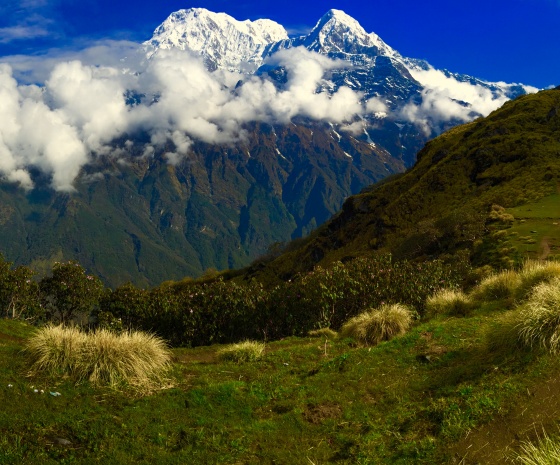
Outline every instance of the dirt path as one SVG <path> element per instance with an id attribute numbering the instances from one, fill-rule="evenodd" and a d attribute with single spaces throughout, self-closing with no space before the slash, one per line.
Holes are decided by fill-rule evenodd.
<path id="1" fill-rule="evenodd" d="M 517 450 L 521 441 L 528 440 L 535 441 L 545 431 L 549 434 L 558 432 L 558 422 L 560 418 L 560 374 L 557 373 L 555 377 L 539 385 L 532 391 L 528 391 L 519 401 L 517 406 L 506 416 L 495 420 L 475 431 L 471 432 L 452 448 L 453 463 L 463 465 L 483 465 L 512 464 L 508 457 Z"/>

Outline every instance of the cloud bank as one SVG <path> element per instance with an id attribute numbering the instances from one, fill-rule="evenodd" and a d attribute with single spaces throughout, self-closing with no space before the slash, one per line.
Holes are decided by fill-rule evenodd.
<path id="1" fill-rule="evenodd" d="M 136 144 L 138 134 L 147 135 L 149 142 L 139 148 L 145 157 L 165 148 L 168 162 L 176 165 L 187 156 L 194 140 L 215 144 L 232 144 L 245 140 L 244 125 L 249 122 L 286 123 L 299 116 L 341 125 L 342 129 L 357 133 L 361 122 L 359 117 L 367 114 L 415 123 L 427 133 L 442 122 L 453 120 L 467 121 L 477 114 L 486 114 L 504 103 L 507 98 L 493 95 L 491 91 L 480 86 L 459 82 L 436 70 L 414 71 L 413 76 L 425 86 L 420 104 L 409 103 L 391 115 L 386 103 L 379 97 L 364 101 L 363 94 L 342 86 L 333 94 L 316 91 L 325 83 L 324 76 L 330 70 L 348 65 L 300 47 L 281 51 L 272 57 L 270 64 L 283 67 L 287 73 L 287 83 L 280 88 L 266 77 L 249 77 L 223 71 L 208 72 L 200 58 L 183 51 L 163 51 L 148 61 L 130 41 L 101 43 L 75 54 L 56 54 L 47 58 L 11 57 L 10 64 L 0 64 L 0 176 L 27 189 L 33 188 L 31 168 L 38 169 L 51 176 L 53 189 L 72 192 L 74 182 L 82 167 L 101 155 L 122 156 Z M 119 140 L 119 149 L 115 149 L 115 140 Z M 100 56 L 105 64 L 99 67 Z"/>
<path id="2" fill-rule="evenodd" d="M 287 69 L 288 81 L 284 90 L 280 90 L 269 80 L 253 76 L 236 88 L 240 75 L 223 72 L 208 72 L 199 58 L 180 51 L 165 52 L 142 64 L 142 69 L 123 70 L 130 62 L 120 62 L 121 66 L 92 66 L 77 60 L 54 64 L 43 86 L 17 83 L 11 65 L 0 65 L 0 121 L 0 172 L 7 180 L 19 182 L 24 188 L 32 188 L 32 183 L 28 168 L 32 166 L 52 175 L 52 185 L 56 190 L 71 191 L 73 182 L 82 167 L 97 155 L 113 153 L 112 142 L 118 138 L 132 138 L 140 132 L 147 133 L 152 141 L 143 148 L 147 156 L 172 141 L 175 151 L 167 154 L 170 163 L 178 163 L 187 153 L 194 139 L 215 144 L 236 143 L 244 138 L 243 124 L 252 121 L 287 123 L 296 116 L 339 123 L 350 120 L 363 110 L 362 95 L 344 87 L 332 95 L 316 92 L 325 71 L 341 64 L 303 49 L 294 49 L 276 54 L 275 63 Z M 20 71 L 26 67 L 19 63 Z"/>
<path id="3" fill-rule="evenodd" d="M 427 69 L 410 69 L 412 77 L 423 86 L 421 103 L 408 102 L 399 112 L 398 117 L 403 120 L 411 122 L 420 128 L 427 137 L 435 130 L 442 129 L 442 125 L 451 121 L 464 123 L 470 121 L 479 116 L 485 116 L 500 107 L 508 100 L 507 93 L 508 89 L 516 85 L 511 85 L 504 83 L 491 83 L 495 87 L 500 87 L 502 92 L 495 92 L 479 83 L 464 82 L 433 68 Z M 527 93 L 535 92 L 539 89 L 527 86 L 523 86 Z"/>

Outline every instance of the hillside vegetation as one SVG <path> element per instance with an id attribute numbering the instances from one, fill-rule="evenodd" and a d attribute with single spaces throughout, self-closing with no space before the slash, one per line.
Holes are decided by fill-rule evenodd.
<path id="1" fill-rule="evenodd" d="M 66 377 L 52 368 L 41 370 L 25 347 L 31 347 L 39 334 L 35 328 L 14 320 L 0 320 L 0 462 L 4 464 L 29 463 L 92 463 L 123 464 L 151 463 L 250 464 L 274 463 L 405 464 L 477 464 L 527 463 L 527 451 L 558 448 L 556 424 L 560 411 L 557 395 L 560 364 L 557 356 L 558 312 L 560 305 L 560 268 L 555 264 L 530 263 L 517 273 L 505 272 L 491 275 L 463 294 L 469 309 L 459 311 L 437 292 L 431 301 L 441 299 L 435 310 L 424 318 L 411 320 L 406 307 L 393 315 L 382 308 L 370 310 L 369 315 L 382 314 L 385 322 L 404 322 L 389 334 L 378 324 L 368 325 L 370 338 L 363 339 L 346 330 L 338 338 L 332 330 L 314 331 L 312 336 L 293 337 L 261 344 L 173 349 L 171 370 L 166 372 L 167 384 L 147 395 L 107 380 Z M 355 319 L 349 322 L 354 329 L 361 324 Z"/>
<path id="2" fill-rule="evenodd" d="M 255 263 L 245 275 L 269 281 L 287 278 L 297 272 L 309 270 L 318 263 L 322 265 L 367 254 L 391 252 L 395 258 L 421 259 L 454 255 L 463 250 L 476 265 L 491 264 L 496 267 L 506 267 L 521 263 L 526 256 L 555 256 L 560 235 L 559 221 L 560 139 L 560 88 L 520 97 L 507 103 L 487 117 L 450 130 L 427 144 L 419 153 L 417 163 L 404 174 L 395 176 L 364 190 L 346 201 L 340 213 L 305 240 L 288 248 L 284 254 L 269 263 Z"/>

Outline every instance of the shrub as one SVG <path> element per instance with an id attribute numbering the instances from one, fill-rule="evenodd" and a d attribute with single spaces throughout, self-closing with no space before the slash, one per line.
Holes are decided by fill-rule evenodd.
<path id="1" fill-rule="evenodd" d="M 38 289 L 38 284 L 31 279 L 35 273 L 27 267 L 21 266 L 12 269 L 13 263 L 5 260 L 2 254 L 0 254 L 0 315 L 12 318 L 24 318 L 28 320 L 32 320 L 40 319 L 44 316 L 42 307 L 39 302 Z"/>
<path id="2" fill-rule="evenodd" d="M 479 285 L 475 287 L 471 294 L 472 298 L 478 301 L 492 301 L 513 298 L 521 283 L 521 279 L 516 271 L 507 270 L 499 273 L 493 274 L 483 280 Z"/>
<path id="3" fill-rule="evenodd" d="M 555 465 L 560 463 L 560 441 L 556 438 L 552 438 L 545 434 L 544 436 L 538 440 L 537 444 L 527 441 L 522 442 L 519 453 L 515 455 L 514 462 L 524 465 Z"/>
<path id="4" fill-rule="evenodd" d="M 86 274 L 85 270 L 76 262 L 71 261 L 66 263 L 54 263 L 52 276 L 44 278 L 40 281 L 39 286 L 42 296 L 43 303 L 45 307 L 49 312 L 51 318 L 56 319 L 63 323 L 67 323 L 77 316 L 85 317 L 89 315 L 93 308 L 97 303 L 103 292 L 103 285 L 99 278 Z"/>
<path id="5" fill-rule="evenodd" d="M 531 347 L 538 345 L 553 353 L 557 353 L 560 348 L 560 278 L 556 278 L 548 283 L 542 283 L 536 286 L 528 299 L 521 308 L 519 319 L 518 327 L 520 339 L 527 345 Z"/>
<path id="6" fill-rule="evenodd" d="M 313 330 L 309 331 L 308 334 L 311 337 L 324 337 L 328 339 L 334 339 L 338 336 L 337 332 L 329 328 L 319 328 L 321 329 Z"/>
<path id="7" fill-rule="evenodd" d="M 76 327 L 48 326 L 41 329 L 28 340 L 26 348 L 32 362 L 31 374 L 45 373 L 50 376 L 69 376 L 77 382 L 87 380 L 96 385 L 107 385 L 112 387 L 127 386 L 142 392 L 147 392 L 161 385 L 165 380 L 165 374 L 170 364 L 170 354 L 163 340 L 147 333 L 137 332 L 124 333 L 117 335 L 103 329 L 87 334 L 80 331 Z"/>
<path id="8" fill-rule="evenodd" d="M 535 286 L 543 282 L 547 282 L 556 277 L 560 277 L 560 262 L 554 262 L 550 261 L 546 262 L 534 260 L 528 260 L 524 265 L 519 275 L 521 280 L 516 293 L 516 297 L 519 299 L 523 299 L 527 298 Z"/>
<path id="9" fill-rule="evenodd" d="M 229 345 L 223 348 L 218 350 L 217 354 L 219 359 L 225 361 L 231 361 L 239 363 L 246 362 L 252 362 L 260 359 L 264 355 L 265 344 L 260 342 L 247 340 L 243 342 Z"/>
<path id="10" fill-rule="evenodd" d="M 385 304 L 378 308 L 361 314 L 351 319 L 342 326 L 340 333 L 341 337 L 351 337 L 365 344 L 370 344 L 375 345 L 383 341 L 390 340 L 396 336 L 404 334 L 411 325 L 413 317 L 413 312 L 406 306 L 402 304 Z"/>
<path id="11" fill-rule="evenodd" d="M 441 314 L 456 315 L 466 316 L 472 307 L 470 299 L 461 291 L 450 289 L 442 289 L 428 298 L 426 302 L 426 316 L 431 317 Z"/>

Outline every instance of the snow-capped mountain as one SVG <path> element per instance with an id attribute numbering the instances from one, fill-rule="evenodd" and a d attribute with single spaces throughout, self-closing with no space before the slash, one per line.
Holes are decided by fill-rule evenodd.
<path id="1" fill-rule="evenodd" d="M 342 11 L 334 9 L 328 11 L 308 34 L 290 38 L 282 26 L 270 20 L 239 21 L 223 13 L 214 13 L 201 8 L 175 12 L 155 31 L 151 40 L 144 43 L 145 52 L 151 57 L 166 49 L 188 50 L 202 57 L 208 70 L 222 69 L 248 75 L 255 74 L 268 77 L 280 89 L 287 81 L 287 70 L 273 58 L 277 52 L 301 47 L 337 61 L 341 66 L 330 66 L 316 91 L 334 94 L 343 86 L 361 94 L 363 103 L 372 110 L 361 118 L 365 128 L 361 139 L 378 144 L 409 166 L 414 162 L 416 152 L 427 139 L 454 125 L 485 115 L 508 100 L 532 90 L 519 84 L 493 83 L 473 77 L 435 69 L 425 60 L 404 57 L 388 45 L 376 34 L 366 32 L 359 22 Z M 442 115 L 442 108 L 452 110 Z M 368 106 L 369 101 L 376 103 Z"/>
<path id="2" fill-rule="evenodd" d="M 253 72 L 263 63 L 263 57 L 268 56 L 268 50 L 272 44 L 288 39 L 288 35 L 284 27 L 273 21 L 266 19 L 239 21 L 224 13 L 214 13 L 202 8 L 193 8 L 186 10 L 180 10 L 170 15 L 155 31 L 151 40 L 145 43 L 147 53 L 150 57 L 159 50 L 173 49 L 188 50 L 203 56 L 207 67 L 212 70 L 217 68 L 247 73 Z"/>
<path id="3" fill-rule="evenodd" d="M 380 55 L 388 57 L 400 57 L 399 53 L 383 42 L 376 33 L 367 33 L 356 20 L 340 10 L 331 9 L 322 17 L 308 35 L 281 41 L 269 50 L 273 54 L 277 49 L 303 46 L 312 51 L 348 61 L 356 65 L 372 65 L 375 61 L 374 57 Z"/>

